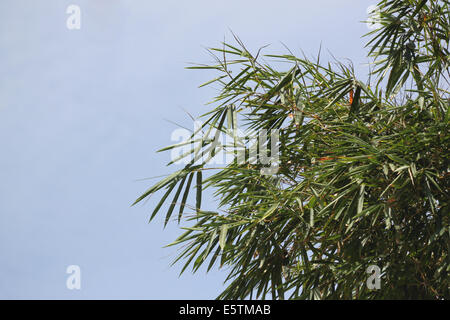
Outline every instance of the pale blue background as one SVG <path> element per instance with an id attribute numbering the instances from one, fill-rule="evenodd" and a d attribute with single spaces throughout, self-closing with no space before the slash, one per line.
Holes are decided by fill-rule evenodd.
<path id="1" fill-rule="evenodd" d="M 153 224 L 146 223 L 157 198 L 136 207 L 129 206 L 154 180 L 136 181 L 143 178 L 165 174 L 173 170 L 164 166 L 169 160 L 169 153 L 156 154 L 155 150 L 171 143 L 170 134 L 177 127 L 163 119 L 169 119 L 192 128 L 192 123 L 182 108 L 197 116 L 209 109 L 205 105 L 216 92 L 212 89 L 197 89 L 198 85 L 213 77 L 212 73 L 183 69 L 191 62 L 207 63 L 211 60 L 203 47 L 218 46 L 223 39 L 232 40 L 230 28 L 253 50 L 272 43 L 265 53 L 286 53 L 280 41 L 300 56 L 300 49 L 312 56 L 316 54 L 322 40 L 324 54 L 329 49 L 337 58 L 351 58 L 364 78 L 363 63 L 367 62 L 361 36 L 370 30 L 361 21 L 366 19 L 366 8 L 377 1 L 346 0 L 300 1 L 235 1 L 71 0 L 0 0 L 0 298 L 63 299 L 206 299 L 215 298 L 223 288 L 224 272 L 215 270 L 206 275 L 203 268 L 194 276 L 188 271 L 178 279 L 181 266 L 169 267 L 177 249 L 162 249 L 180 233 L 175 224 L 163 230 L 160 215 Z M 72 264 L 80 265 L 82 272 L 82 287 L 80 291 L 66 289 L 66 267 Z M 68 4 L 78 4 L 83 12 L 81 30 L 69 31 L 66 26 Z M 204 203 L 213 208 L 212 201 Z"/>

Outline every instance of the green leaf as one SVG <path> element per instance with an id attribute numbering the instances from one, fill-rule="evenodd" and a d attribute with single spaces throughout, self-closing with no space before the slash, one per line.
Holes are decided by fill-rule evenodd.
<path id="1" fill-rule="evenodd" d="M 190 173 L 185 191 L 183 195 L 179 210 L 178 220 L 178 224 L 180 222 L 188 197 L 190 189 L 191 184 L 193 179 L 194 173 L 193 171 L 192 173 Z"/>
<path id="2" fill-rule="evenodd" d="M 224 224 L 226 225 L 222 225 L 220 230 L 219 243 L 221 249 L 224 250 L 226 245 L 226 240 L 228 229 L 228 224 Z"/>
<path id="3" fill-rule="evenodd" d="M 202 171 L 199 170 L 197 173 L 197 183 L 196 187 L 197 191 L 196 196 L 196 208 L 197 212 L 199 212 L 201 208 L 202 192 Z"/>

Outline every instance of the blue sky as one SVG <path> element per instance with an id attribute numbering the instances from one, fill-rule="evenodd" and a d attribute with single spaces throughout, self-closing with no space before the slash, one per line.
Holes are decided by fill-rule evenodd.
<path id="1" fill-rule="evenodd" d="M 196 88 L 213 77 L 212 73 L 184 69 L 191 62 L 206 63 L 211 60 L 204 48 L 218 46 L 222 40 L 232 41 L 231 29 L 253 50 L 270 43 L 265 53 L 286 53 L 281 41 L 296 54 L 316 55 L 321 42 L 325 56 L 328 49 L 339 59 L 350 58 L 354 63 L 358 74 L 364 79 L 367 60 L 362 35 L 370 30 L 361 21 L 367 19 L 366 8 L 377 1 L 344 0 L 302 1 L 212 1 L 76 0 L 1 0 L 0 6 L 0 299 L 214 299 L 223 288 L 226 270 L 214 270 L 207 274 L 203 268 L 195 276 L 188 271 L 178 278 L 181 265 L 169 266 L 176 254 L 176 248 L 163 248 L 181 232 L 175 223 L 163 230 L 161 216 L 148 225 L 148 218 L 158 198 L 151 198 L 145 205 L 129 206 L 154 180 L 139 179 L 166 174 L 174 169 L 165 167 L 171 153 L 156 154 L 156 150 L 169 144 L 172 131 L 177 128 L 165 118 L 191 128 L 193 124 L 183 109 L 197 116 L 209 110 L 205 104 L 216 94 L 212 88 Z M 81 7 L 81 30 L 66 29 L 66 9 L 71 3 Z M 66 267 L 79 264 L 81 271 L 81 290 L 66 289 Z M 204 204 L 214 210 L 214 203 L 211 199 Z"/>

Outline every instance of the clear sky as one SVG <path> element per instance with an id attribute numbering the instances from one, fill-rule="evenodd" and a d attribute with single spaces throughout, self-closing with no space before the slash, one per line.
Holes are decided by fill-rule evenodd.
<path id="1" fill-rule="evenodd" d="M 360 37 L 370 30 L 361 22 L 367 18 L 366 9 L 377 1 L 356 0 L 278 1 L 197 0 L 185 1 L 118 0 L 1 0 L 0 8 L 0 299 L 214 299 L 223 288 L 226 270 L 214 270 L 207 274 L 203 267 L 194 276 L 189 270 L 179 278 L 180 265 L 169 267 L 177 252 L 177 248 L 163 248 L 181 232 L 175 223 L 163 230 L 161 215 L 148 225 L 148 218 L 158 198 L 151 198 L 146 204 L 130 207 L 131 203 L 156 180 L 139 180 L 144 178 L 166 174 L 175 169 L 164 165 L 170 161 L 170 153 L 155 154 L 156 150 L 169 144 L 171 134 L 177 127 L 164 119 L 192 128 L 192 122 L 183 109 L 197 116 L 209 110 L 205 103 L 213 98 L 215 90 L 197 86 L 215 76 L 211 73 L 184 69 L 190 62 L 207 63 L 211 60 L 204 47 L 219 46 L 222 40 L 232 41 L 231 29 L 253 50 L 270 43 L 265 53 L 287 53 L 281 42 L 297 54 L 316 55 L 321 42 L 325 59 L 328 49 L 339 59 L 350 58 L 361 77 L 365 77 L 366 50 L 362 48 L 366 40 Z M 81 271 L 81 290 L 69 290 L 66 286 L 66 267 L 79 264 Z M 68 30 L 66 9 L 71 3 L 81 7 L 81 30 Z M 205 201 L 207 208 L 214 209 L 214 201 Z"/>

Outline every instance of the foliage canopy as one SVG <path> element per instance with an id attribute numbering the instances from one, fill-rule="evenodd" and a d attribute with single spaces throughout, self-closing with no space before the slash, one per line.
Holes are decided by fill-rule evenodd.
<path id="1" fill-rule="evenodd" d="M 236 36 L 236 44 L 224 43 L 222 48 L 210 48 L 218 63 L 191 67 L 195 69 L 214 69 L 219 76 L 206 84 L 220 84 L 220 92 L 213 102 L 216 106 L 202 117 L 204 123 L 200 130 L 210 137 L 238 128 L 257 130 L 279 130 L 279 169 L 275 175 L 261 175 L 262 164 L 249 161 L 241 163 L 235 159 L 223 167 L 210 167 L 207 160 L 219 151 L 212 139 L 199 139 L 196 133 L 184 144 L 167 147 L 165 151 L 188 145 L 193 147 L 185 156 L 205 154 L 207 159 L 194 158 L 184 167 L 158 182 L 137 199 L 137 203 L 160 190 L 166 191 L 151 215 L 152 219 L 168 200 L 167 223 L 178 206 L 177 221 L 190 224 L 172 245 L 184 245 L 176 261 L 185 260 L 183 271 L 190 266 L 195 273 L 204 262 L 209 270 L 216 264 L 229 267 L 228 286 L 217 298 L 224 299 L 264 298 L 293 299 L 450 299 L 448 278 L 450 272 L 449 147 L 448 123 L 449 117 L 449 1 L 413 0 L 385 0 L 378 3 L 380 28 L 369 33 L 367 46 L 374 67 L 368 71 L 368 80 L 357 79 L 351 66 L 336 62 L 325 64 L 292 55 L 273 55 L 251 54 Z M 369 290 L 366 285 L 367 269 L 372 264 L 381 268 L 381 290 Z M 219 202 L 218 211 L 201 210 L 202 193 L 207 188 L 213 189 Z M 266 62 L 264 57 L 291 64 L 288 71 L 277 71 Z M 191 188 L 195 194 L 195 207 L 188 213 Z M 235 155 L 233 145 L 224 145 L 223 150 Z"/>

